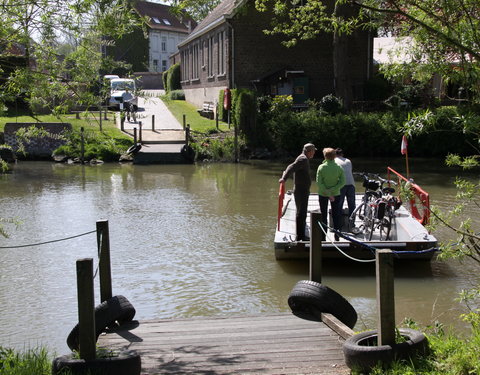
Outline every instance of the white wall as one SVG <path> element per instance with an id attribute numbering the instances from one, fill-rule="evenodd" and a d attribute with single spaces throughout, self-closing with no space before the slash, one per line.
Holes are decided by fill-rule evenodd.
<path id="1" fill-rule="evenodd" d="M 168 69 L 170 66 L 169 56 L 179 51 L 177 45 L 186 38 L 186 34 L 180 33 L 170 32 L 155 30 L 150 30 L 149 35 L 149 71 L 154 72 L 156 71 L 161 72 Z M 155 59 L 157 63 L 155 67 Z"/>

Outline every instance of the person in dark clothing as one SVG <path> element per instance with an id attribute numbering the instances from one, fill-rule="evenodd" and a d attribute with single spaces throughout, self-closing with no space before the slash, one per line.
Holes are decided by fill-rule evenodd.
<path id="1" fill-rule="evenodd" d="M 303 148 L 303 152 L 298 156 L 294 162 L 287 166 L 278 182 L 282 183 L 284 182 L 293 175 L 294 183 L 294 196 L 296 207 L 296 231 L 297 241 L 304 241 L 309 240 L 305 233 L 306 219 L 307 215 L 308 203 L 310 192 L 311 180 L 309 159 L 314 157 L 316 149 L 313 143 L 306 143 Z"/>

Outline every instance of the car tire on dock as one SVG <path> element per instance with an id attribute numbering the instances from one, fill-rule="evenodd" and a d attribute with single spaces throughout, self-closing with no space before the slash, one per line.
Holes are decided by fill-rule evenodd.
<path id="1" fill-rule="evenodd" d="M 106 375 L 140 375 L 141 371 L 141 356 L 134 351 L 122 351 L 110 357 L 102 358 L 98 358 L 91 360 L 86 360 L 75 358 L 73 353 L 55 358 L 52 363 L 52 375 L 62 374 L 79 375 L 99 374 Z"/>
<path id="2" fill-rule="evenodd" d="M 377 346 L 377 339 L 378 335 L 376 330 L 368 331 L 353 335 L 344 342 L 343 349 L 346 364 L 351 369 L 359 371 L 368 371 L 376 365 L 380 363 L 386 366 L 394 360 L 400 360 L 409 358 L 418 355 L 423 355 L 427 354 L 429 350 L 428 341 L 423 333 L 412 329 L 400 328 L 400 334 L 406 341 L 391 346 L 387 345 Z"/>
<path id="3" fill-rule="evenodd" d="M 304 314 L 317 316 L 319 319 L 321 313 L 328 313 L 333 315 L 344 324 L 350 328 L 355 326 L 357 319 L 357 314 L 354 308 L 346 299 L 336 292 L 323 284 L 308 280 L 301 280 L 296 283 L 288 298 L 288 303 L 293 313 L 301 315 Z"/>
<path id="4" fill-rule="evenodd" d="M 103 302 L 99 305 L 95 307 L 95 326 L 96 340 L 99 336 L 107 327 L 114 325 L 117 321 L 120 325 L 130 321 L 134 318 L 136 311 L 126 297 L 119 295 L 111 298 Z M 72 350 L 79 350 L 79 324 L 76 324 L 70 333 L 67 338 L 67 345 Z"/>

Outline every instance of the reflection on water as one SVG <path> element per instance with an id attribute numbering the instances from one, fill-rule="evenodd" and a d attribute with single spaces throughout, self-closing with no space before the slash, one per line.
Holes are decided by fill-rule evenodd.
<path id="1" fill-rule="evenodd" d="M 20 162 L 10 175 L 0 176 L 0 197 L 1 217 L 17 217 L 23 221 L 18 228 L 8 227 L 11 237 L 7 239 L 0 238 L 0 247 L 46 242 L 92 231 L 97 220 L 109 219 L 112 263 L 113 293 L 125 295 L 137 310 L 136 319 L 252 314 L 289 311 L 286 298 L 296 281 L 308 278 L 308 263 L 288 261 L 276 262 L 272 253 L 277 208 L 278 182 L 284 163 L 177 165 L 155 165 L 149 166 L 108 164 L 96 166 L 62 165 L 43 162 Z M 96 266 L 96 234 L 89 234 L 71 240 L 23 248 L 0 249 L 0 343 L 21 348 L 41 343 L 62 354 L 68 351 L 65 341 L 77 318 L 75 261 L 80 258 L 92 257 Z M 461 311 L 455 301 L 458 291 L 479 280 L 474 265 L 436 262 L 396 264 L 396 316 L 399 323 L 406 315 L 426 325 L 436 319 L 453 324 Z M 375 328 L 376 318 L 374 265 L 349 261 L 335 262 L 324 262 L 323 282 L 346 297 L 359 313 L 358 329 Z M 444 207 L 451 205 L 455 191 L 450 184 L 454 175 L 418 162 L 412 170 L 418 183 L 428 191 L 434 204 Z M 354 161 L 354 169 L 376 172 L 386 170 L 380 161 Z M 448 233 L 438 233 L 439 237 L 448 237 Z"/>

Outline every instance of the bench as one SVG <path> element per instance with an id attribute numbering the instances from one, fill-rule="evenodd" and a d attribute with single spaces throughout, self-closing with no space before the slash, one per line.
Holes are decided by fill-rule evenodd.
<path id="1" fill-rule="evenodd" d="M 197 109 L 197 111 L 201 116 L 206 117 L 210 119 L 214 119 L 214 114 L 215 106 L 213 102 L 204 102 L 203 105 L 203 107 L 199 109 Z"/>

